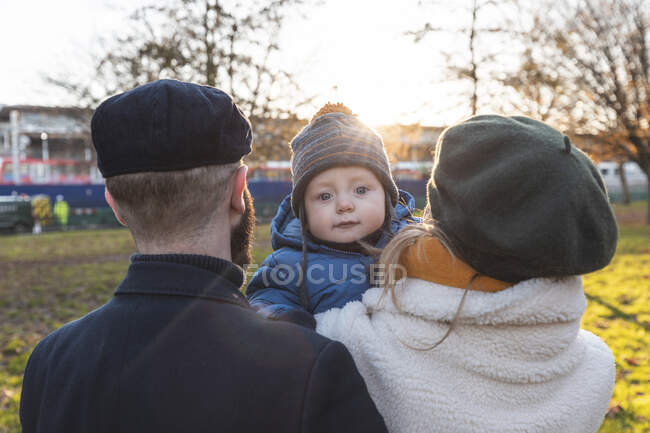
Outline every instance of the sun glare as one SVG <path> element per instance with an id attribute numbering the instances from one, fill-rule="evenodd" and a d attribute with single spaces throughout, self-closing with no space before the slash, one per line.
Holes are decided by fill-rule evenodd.
<path id="1" fill-rule="evenodd" d="M 306 20 L 291 20 L 284 29 L 286 43 L 292 47 L 282 53 L 283 62 L 303 61 L 298 53 L 312 53 L 308 63 L 296 66 L 298 80 L 304 88 L 310 88 L 316 96 L 315 105 L 331 102 L 342 102 L 351 108 L 365 123 L 374 126 L 408 121 L 409 110 L 418 104 L 426 84 L 430 82 L 431 75 L 422 72 L 435 70 L 435 57 L 422 55 L 422 50 L 404 35 L 405 31 L 414 27 L 421 19 L 417 14 L 418 8 L 406 8 L 396 13 L 394 2 L 384 0 L 351 2 L 342 0 L 332 0 L 319 7 L 318 17 L 311 17 Z M 321 32 L 314 32 L 314 28 L 330 27 Z M 304 113 L 305 118 L 314 113 Z"/>

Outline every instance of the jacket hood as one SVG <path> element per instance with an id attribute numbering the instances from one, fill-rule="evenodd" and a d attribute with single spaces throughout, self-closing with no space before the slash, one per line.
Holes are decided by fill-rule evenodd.
<path id="1" fill-rule="evenodd" d="M 288 194 L 282 201 L 275 216 L 272 221 L 270 226 L 271 234 L 271 245 L 275 251 L 283 247 L 289 247 L 297 249 L 301 249 L 303 244 L 300 222 L 293 212 L 291 204 L 291 194 Z M 393 233 L 399 230 L 402 221 L 410 219 L 415 208 L 415 201 L 413 196 L 408 192 L 400 190 L 399 200 L 395 207 L 395 217 L 391 223 L 391 230 Z M 324 247 L 310 241 L 308 245 L 310 250 L 317 250 Z"/>

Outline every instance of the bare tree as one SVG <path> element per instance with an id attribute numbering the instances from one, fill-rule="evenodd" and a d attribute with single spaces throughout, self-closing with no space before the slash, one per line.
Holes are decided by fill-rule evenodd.
<path id="1" fill-rule="evenodd" d="M 79 105 L 91 107 L 109 95 L 161 78 L 173 78 L 201 83 L 218 87 L 230 93 L 245 113 L 259 122 L 280 118 L 293 118 L 295 110 L 309 102 L 288 72 L 273 66 L 273 57 L 279 49 L 278 36 L 287 12 L 301 7 L 310 0 L 257 0 L 246 2 L 222 0 L 171 0 L 138 8 L 129 17 L 129 31 L 103 43 L 103 50 L 95 58 L 95 75 L 82 82 L 72 80 L 66 76 L 46 77 L 47 82 L 65 89 L 77 98 Z M 277 140 L 265 140 L 279 152 L 280 144 L 286 146 L 286 131 L 279 130 Z M 274 149 L 259 149 L 259 154 L 273 154 Z"/>
<path id="2" fill-rule="evenodd" d="M 509 79 L 509 83 L 525 98 L 530 99 L 530 89 L 541 86 L 553 93 L 553 98 L 564 103 L 550 106 L 548 115 L 560 120 L 574 132 L 595 134 L 602 138 L 598 144 L 587 150 L 618 161 L 635 161 L 646 175 L 650 174 L 650 0 L 563 0 L 559 5 L 557 1 L 543 5 L 534 12 L 535 19 L 528 43 L 530 52 L 519 73 Z M 650 224 L 650 199 L 647 223 Z"/>
<path id="3" fill-rule="evenodd" d="M 489 66 L 493 66 L 498 56 L 503 53 L 503 43 L 495 44 L 488 36 L 503 35 L 514 33 L 513 24 L 506 16 L 505 9 L 518 3 L 514 0 L 469 0 L 463 5 L 459 6 L 457 2 L 452 3 L 435 1 L 427 2 L 420 1 L 421 5 L 445 8 L 450 11 L 453 7 L 454 13 L 460 12 L 469 18 L 468 26 L 457 28 L 436 25 L 437 19 L 426 23 L 421 29 L 407 32 L 417 44 L 421 42 L 430 35 L 441 32 L 454 34 L 466 38 L 466 50 L 446 51 L 436 47 L 446 59 L 447 70 L 450 78 L 462 81 L 469 82 L 471 87 L 469 107 L 472 115 L 477 114 L 479 107 L 479 87 L 484 80 L 489 81 L 491 73 Z M 490 24 L 485 25 L 486 20 L 480 20 L 482 14 L 490 15 L 492 19 Z M 500 20 L 493 20 L 496 16 Z"/>
<path id="4" fill-rule="evenodd" d="M 573 107 L 573 101 L 562 95 L 571 94 L 568 89 L 564 89 L 565 84 L 554 70 L 542 67 L 536 63 L 533 54 L 538 47 L 538 41 L 532 30 L 527 36 L 528 45 L 522 52 L 520 68 L 514 73 L 502 73 L 496 79 L 507 88 L 515 89 L 516 93 L 502 101 L 504 112 L 515 112 L 553 124 L 561 128 L 568 128 L 563 113 L 570 111 Z"/>

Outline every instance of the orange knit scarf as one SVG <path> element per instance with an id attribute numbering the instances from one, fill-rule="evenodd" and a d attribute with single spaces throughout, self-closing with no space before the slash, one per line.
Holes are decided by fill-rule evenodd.
<path id="1" fill-rule="evenodd" d="M 405 267 L 409 278 L 416 278 L 444 285 L 463 289 L 467 288 L 478 291 L 489 292 L 497 292 L 512 286 L 513 284 L 482 275 L 476 278 L 469 287 L 467 285 L 476 271 L 466 263 L 455 257 L 447 250 L 437 238 L 433 237 L 420 238 L 415 244 L 406 248 L 401 255 L 400 264 Z"/>

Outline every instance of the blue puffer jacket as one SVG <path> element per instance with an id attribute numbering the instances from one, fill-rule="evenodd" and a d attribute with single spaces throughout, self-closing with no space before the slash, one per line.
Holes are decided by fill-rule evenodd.
<path id="1" fill-rule="evenodd" d="M 280 319 L 284 315 L 296 309 L 304 311 L 300 302 L 299 287 L 303 243 L 300 222 L 292 212 L 290 194 L 283 199 L 271 225 L 271 242 L 274 252 L 266 258 L 252 278 L 247 288 L 247 296 L 250 304 L 261 314 L 272 319 Z M 350 301 L 360 300 L 363 293 L 369 288 L 368 273 L 373 258 L 360 253 L 341 251 L 308 240 L 307 265 L 305 284 L 308 301 L 308 313 L 315 314 L 337 307 L 342 307 Z M 395 208 L 395 217 L 391 223 L 391 232 L 395 233 L 407 225 L 420 220 L 411 216 L 415 202 L 411 194 L 400 190 L 400 199 Z M 376 246 L 380 248 L 384 247 L 390 238 L 389 234 L 383 234 Z"/>

